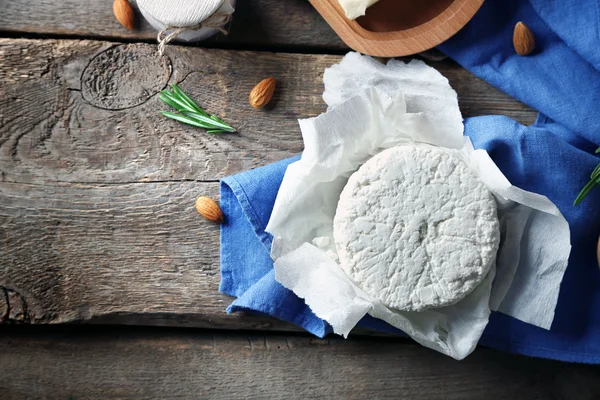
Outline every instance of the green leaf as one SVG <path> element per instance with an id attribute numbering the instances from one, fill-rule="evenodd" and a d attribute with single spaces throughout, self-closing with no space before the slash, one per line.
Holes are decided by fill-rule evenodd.
<path id="1" fill-rule="evenodd" d="M 172 91 L 166 90 L 161 91 L 159 97 L 164 103 L 174 108 L 178 113 L 163 111 L 162 114 L 167 117 L 196 127 L 207 129 L 208 133 L 218 133 L 235 132 L 235 129 L 223 121 L 218 117 L 207 113 L 176 84 L 172 84 Z"/>
<path id="2" fill-rule="evenodd" d="M 188 116 L 198 120 L 202 122 L 213 126 L 220 129 L 232 132 L 235 130 L 230 126 L 228 124 L 219 122 L 210 117 L 206 117 L 200 114 L 191 112 L 185 112 L 184 114 Z"/>
<path id="3" fill-rule="evenodd" d="M 166 96 L 161 93 L 159 96 L 160 100 L 161 100 L 166 104 L 176 109 L 178 108 L 178 107 L 177 103 L 173 102 L 170 98 Z"/>
<path id="4" fill-rule="evenodd" d="M 590 181 L 586 184 L 577 197 L 574 203 L 575 206 L 579 204 L 589 193 L 597 184 L 600 184 L 600 164 L 598 164 L 591 173 L 590 177 Z M 596 154 L 600 154 L 600 146 L 595 152 Z"/>
<path id="5" fill-rule="evenodd" d="M 198 121 L 194 119 L 181 114 L 179 114 L 163 111 L 162 114 L 166 117 L 194 126 L 206 129 L 210 129 L 213 127 L 211 126 L 206 124 Z"/>
<path id="6" fill-rule="evenodd" d="M 164 101 L 164 98 L 168 98 L 171 102 L 171 106 L 175 108 L 179 111 L 181 112 L 186 111 L 195 111 L 194 109 L 180 99 L 179 97 L 175 95 L 171 92 L 164 90 L 162 92 L 161 90 L 161 95 L 160 99 Z M 175 105 L 172 104 L 174 103 Z"/>
<path id="7" fill-rule="evenodd" d="M 600 165 L 599 163 L 593 171 L 591 175 L 591 179 L 594 180 L 600 177 Z"/>
<path id="8" fill-rule="evenodd" d="M 215 115 L 212 115 L 209 117 L 220 123 L 228 125 L 229 124 L 227 124 L 221 119 Z"/>
<path id="9" fill-rule="evenodd" d="M 582 202 L 583 200 L 589 193 L 597 184 L 598 182 L 595 180 L 590 180 L 584 187 L 579 194 L 576 199 L 574 203 L 574 206 L 576 206 Z"/>
<path id="10" fill-rule="evenodd" d="M 174 108 L 178 111 L 187 110 L 187 106 L 183 105 L 178 101 L 167 91 L 161 91 L 160 94 L 159 98 L 164 102 Z"/>
<path id="11" fill-rule="evenodd" d="M 195 103 L 186 93 L 181 90 L 177 84 L 173 84 L 172 86 L 173 90 L 181 99 L 183 101 L 191 107 L 192 109 L 201 114 L 208 116 L 205 111 L 200 108 L 197 103 Z"/>

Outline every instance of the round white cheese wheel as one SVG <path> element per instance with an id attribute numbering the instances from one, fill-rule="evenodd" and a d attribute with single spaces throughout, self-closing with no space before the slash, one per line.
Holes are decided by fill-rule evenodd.
<path id="1" fill-rule="evenodd" d="M 376 298 L 389 308 L 408 311 L 417 311 L 454 304 L 471 292 L 484 278 L 495 260 L 500 238 L 496 204 L 494 197 L 468 166 L 459 152 L 421 144 L 399 146 L 384 151 L 373 157 L 351 176 L 340 197 L 334 220 L 334 239 L 341 266 L 354 282 L 367 293 Z"/>

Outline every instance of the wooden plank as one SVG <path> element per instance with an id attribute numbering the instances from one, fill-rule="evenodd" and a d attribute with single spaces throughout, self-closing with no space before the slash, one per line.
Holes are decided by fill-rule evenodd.
<path id="1" fill-rule="evenodd" d="M 47 41 L 0 39 L 0 237 L 0 286 L 21 298 L 23 312 L 0 305 L 0 317 L 5 322 L 57 323 L 79 321 L 177 325 L 239 329 L 294 329 L 288 325 L 266 318 L 225 314 L 224 310 L 230 299 L 218 293 L 219 272 L 218 227 L 201 220 L 192 207 L 198 195 L 218 196 L 218 178 L 288 157 L 303 150 L 296 118 L 315 116 L 326 109 L 321 99 L 323 69 L 341 59 L 337 56 L 210 50 L 176 46 L 168 48 L 168 60 L 156 57 L 153 46 L 141 44 L 120 45 L 93 41 Z M 504 95 L 449 61 L 435 64 L 457 89 L 465 115 L 503 113 L 528 123 L 536 117 L 534 111 Z M 216 113 L 239 129 L 239 134 L 213 136 L 159 116 L 163 107 L 154 92 L 168 82 L 178 82 L 210 112 Z M 271 108 L 257 111 L 246 102 L 251 87 L 266 76 L 277 76 L 279 85 Z"/>
<path id="2" fill-rule="evenodd" d="M 222 47 L 254 47 L 319 49 L 330 51 L 344 51 L 348 49 L 329 26 L 312 7 L 307 1 L 299 0 L 284 1 L 276 0 L 239 0 L 228 35 L 219 35 L 205 42 L 204 45 Z M 135 30 L 129 31 L 122 27 L 114 17 L 112 9 L 112 1 L 78 0 L 49 1 L 45 0 L 31 0 L 27 2 L 3 1 L 0 16 L 0 31 L 15 34 L 30 34 L 42 37 L 46 35 L 132 41 L 155 41 L 157 33 L 145 20 L 136 9 L 136 15 L 138 23 Z"/>
<path id="3" fill-rule="evenodd" d="M 89 321 L 96 323 L 120 323 L 150 325 L 172 325 L 209 328 L 288 330 L 295 328 L 277 320 L 239 314 L 227 315 L 225 309 L 232 299 L 219 293 L 219 226 L 202 219 L 194 209 L 194 201 L 200 194 L 218 198 L 218 183 L 186 182 L 112 184 L 77 184 L 35 185 L 4 182 L 0 188 L 0 289 L 6 290 L 9 308 L 5 313 L 4 323 L 29 323 L 38 324 Z"/>
<path id="4" fill-rule="evenodd" d="M 321 98 L 323 69 L 341 60 L 340 56 L 250 52 L 199 49 L 176 46 L 168 48 L 168 58 L 161 59 L 156 56 L 153 46 L 141 44 L 120 45 L 104 42 L 0 39 L 0 111 L 0 168 L 5 180 L 27 183 L 68 182 L 127 182 L 179 180 L 211 180 L 287 157 L 300 152 L 303 144 L 296 119 L 318 115 L 326 108 Z M 449 80 L 458 93 L 463 115 L 505 114 L 525 124 L 535 120 L 535 111 L 498 91 L 452 62 L 441 62 L 434 64 Z M 165 84 L 177 82 L 210 112 L 218 114 L 239 130 L 240 134 L 212 136 L 164 118 L 158 113 L 165 107 L 155 95 Z M 248 103 L 248 93 L 257 82 L 268 76 L 277 77 L 278 85 L 273 102 L 267 110 L 255 110 Z"/>
<path id="5" fill-rule="evenodd" d="M 593 399 L 600 395 L 600 368 L 593 366 L 575 365 L 509 355 L 486 349 L 479 349 L 465 360 L 458 362 L 403 340 L 315 339 L 303 336 L 265 336 L 165 330 L 120 330 L 64 332 L 12 331 L 0 333 L 0 388 L 4 400 L 31 398 L 42 399 L 225 399 L 259 398 L 272 399 L 341 398 L 345 399 L 386 398 L 453 399 Z"/>
<path id="6" fill-rule="evenodd" d="M 157 57 L 153 46 L 136 44 L 129 45 L 84 41 L 34 41 L 1 39 L 0 101 L 1 119 L 0 168 L 6 181 L 33 182 L 61 181 L 78 182 L 129 182 L 177 180 L 211 180 L 293 155 L 303 149 L 297 118 L 315 116 L 326 109 L 322 99 L 322 72 L 325 67 L 339 61 L 340 57 L 208 50 L 171 46 L 164 61 Z M 168 82 L 178 82 L 208 111 L 219 115 L 239 130 L 239 134 L 213 136 L 162 117 L 160 111 L 169 108 L 160 102 L 156 93 Z M 257 111 L 248 104 L 248 94 L 254 85 L 269 75 L 278 78 L 278 85 L 271 109 Z"/>

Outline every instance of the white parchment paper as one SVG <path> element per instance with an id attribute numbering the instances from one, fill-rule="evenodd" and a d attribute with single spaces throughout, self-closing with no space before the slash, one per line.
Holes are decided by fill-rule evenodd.
<path id="1" fill-rule="evenodd" d="M 423 345 L 461 360 L 473 351 L 489 319 L 490 310 L 497 310 L 548 330 L 552 323 L 559 291 L 571 248 L 568 223 L 553 203 L 543 196 L 525 191 L 511 185 L 484 150 L 474 150 L 470 140 L 463 136 L 463 126 L 456 93 L 441 74 L 421 61 L 414 60 L 407 64 L 393 59 L 386 66 L 369 57 L 350 52 L 341 63 L 326 70 L 324 75 L 325 91 L 323 96 L 329 107 L 327 112 L 315 118 L 300 120 L 305 149 L 301 159 L 287 168 L 267 229 L 274 237 L 272 252 L 277 280 L 305 300 L 316 315 L 330 323 L 336 333 L 346 336 L 362 317 L 368 314 L 381 319 L 402 330 Z M 385 149 L 411 142 L 423 142 L 457 151 L 496 197 L 502 237 L 496 263 L 481 284 L 471 293 L 454 305 L 420 312 L 405 312 L 389 309 L 356 286 L 339 266 L 333 238 L 333 220 L 339 196 L 350 175 L 372 156 Z"/>

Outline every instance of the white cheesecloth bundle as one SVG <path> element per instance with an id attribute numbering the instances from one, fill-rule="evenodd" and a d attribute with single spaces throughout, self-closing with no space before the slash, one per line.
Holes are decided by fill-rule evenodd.
<path id="1" fill-rule="evenodd" d="M 143 16 L 155 29 L 159 30 L 157 38 L 159 45 L 159 54 L 163 54 L 165 45 L 176 38 L 188 41 L 204 39 L 220 31 L 226 33 L 224 26 L 229 22 L 234 11 L 235 0 L 172 0 L 168 2 L 160 0 L 138 0 L 137 4 Z"/>

